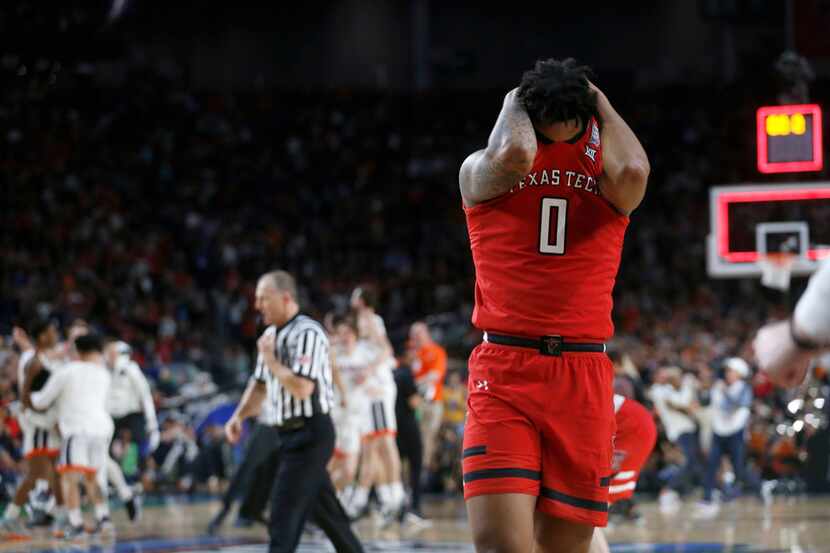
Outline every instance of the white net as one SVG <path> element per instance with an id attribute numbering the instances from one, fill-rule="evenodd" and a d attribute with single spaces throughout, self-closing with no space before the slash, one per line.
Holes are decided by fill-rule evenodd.
<path id="1" fill-rule="evenodd" d="M 773 289 L 781 290 L 785 292 L 789 290 L 791 280 L 793 265 L 798 256 L 789 252 L 771 252 L 761 256 L 758 262 L 761 268 L 761 282 L 763 286 Z"/>

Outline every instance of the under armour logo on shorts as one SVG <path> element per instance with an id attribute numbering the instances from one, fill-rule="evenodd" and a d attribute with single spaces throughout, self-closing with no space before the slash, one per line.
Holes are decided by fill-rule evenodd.
<path id="1" fill-rule="evenodd" d="M 489 385 L 487 380 L 475 380 L 475 385 L 478 390 L 489 391 Z"/>

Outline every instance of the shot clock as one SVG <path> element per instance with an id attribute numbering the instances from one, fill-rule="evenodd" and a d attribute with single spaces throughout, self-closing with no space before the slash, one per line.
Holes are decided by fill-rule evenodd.
<path id="1" fill-rule="evenodd" d="M 816 104 L 804 104 L 761 107 L 757 112 L 757 166 L 760 173 L 784 173 L 814 171 L 820 171 L 823 167 L 822 130 L 822 115 L 820 106 Z"/>

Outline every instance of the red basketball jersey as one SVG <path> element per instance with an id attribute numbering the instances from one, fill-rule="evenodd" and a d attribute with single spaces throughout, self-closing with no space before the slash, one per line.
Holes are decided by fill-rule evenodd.
<path id="1" fill-rule="evenodd" d="M 600 195 L 598 181 L 602 168 L 602 152 L 598 122 L 593 117 L 582 136 L 571 142 L 544 143 L 540 141 L 531 172 L 503 196 L 465 209 L 476 276 L 473 324 L 481 330 L 534 337 L 553 334 L 580 341 L 605 341 L 613 335 L 612 310 L 612 292 L 619 265 L 628 217 L 621 214 Z"/>

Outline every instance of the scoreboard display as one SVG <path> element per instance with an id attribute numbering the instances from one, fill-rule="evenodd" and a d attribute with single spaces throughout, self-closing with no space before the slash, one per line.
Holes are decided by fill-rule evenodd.
<path id="1" fill-rule="evenodd" d="M 822 115 L 820 106 L 816 104 L 804 104 L 761 107 L 757 112 L 757 166 L 761 173 L 785 173 L 823 170 L 822 129 Z"/>

